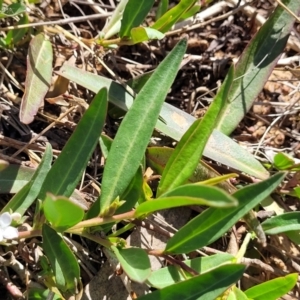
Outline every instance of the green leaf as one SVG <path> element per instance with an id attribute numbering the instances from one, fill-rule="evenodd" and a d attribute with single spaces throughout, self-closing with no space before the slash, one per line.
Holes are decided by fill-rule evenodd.
<path id="1" fill-rule="evenodd" d="M 154 29 L 150 28 L 138 27 L 136 27 L 131 29 L 131 39 L 134 44 L 136 44 L 145 41 L 156 39 L 160 39 L 164 38 L 165 35 L 162 33 Z"/>
<path id="2" fill-rule="evenodd" d="M 75 130 L 52 167 L 45 180 L 40 193 L 39 198 L 43 200 L 45 198 L 47 191 L 55 195 L 60 195 L 68 197 L 72 194 L 91 155 L 97 143 L 106 118 L 107 102 L 107 93 L 106 89 L 100 90 L 79 122 Z"/>
<path id="3" fill-rule="evenodd" d="M 1 10 L 0 15 L 0 19 L 9 17 L 13 17 L 26 12 L 26 7 L 24 4 L 20 3 L 14 3 L 10 5 Z"/>
<path id="4" fill-rule="evenodd" d="M 237 207 L 218 209 L 220 208 L 209 208 L 207 209 L 184 226 L 168 241 L 165 251 L 172 254 L 186 253 L 210 244 L 219 238 L 225 233 L 241 218 L 268 196 L 278 186 L 285 176 L 285 173 L 278 173 L 266 180 L 243 188 L 234 193 L 233 197 L 237 199 L 239 203 Z"/>
<path id="5" fill-rule="evenodd" d="M 139 298 L 139 300 L 171 300 L 178 299 L 201 300 L 206 300 L 215 299 L 240 278 L 244 272 L 245 266 L 236 264 L 234 265 L 228 265 L 222 266 L 211 271 L 184 281 L 183 281 L 146 295 Z"/>
<path id="6" fill-rule="evenodd" d="M 125 116 L 117 133 L 110 150 L 104 170 L 102 182 L 101 201 L 98 198 L 87 214 L 89 218 L 98 216 L 100 214 L 104 214 L 106 210 L 114 200 L 124 192 L 137 170 L 142 159 L 156 123 L 163 103 L 168 91 L 176 76 L 181 61 L 186 49 L 186 40 L 182 40 L 177 45 L 161 63 L 138 95 L 131 108 Z"/>
<path id="7" fill-rule="evenodd" d="M 268 219 L 262 223 L 262 227 L 266 234 L 268 234 L 272 235 L 281 233 L 289 231 L 300 230 L 300 212 L 289 212 L 281 215 L 276 216 L 269 219 Z"/>
<path id="8" fill-rule="evenodd" d="M 155 19 L 158 20 L 162 15 L 166 13 L 169 5 L 169 1 L 167 0 L 160 0 L 158 6 L 156 13 Z"/>
<path id="9" fill-rule="evenodd" d="M 146 27 L 144 28 L 147 34 L 149 40 L 157 39 L 160 40 L 164 38 L 165 36 L 164 34 L 157 30 L 149 27 Z"/>
<path id="10" fill-rule="evenodd" d="M 108 39 L 114 35 L 118 33 L 119 33 L 121 25 L 121 20 L 123 16 L 124 11 L 126 7 L 128 0 L 120 0 L 118 4 L 113 11 L 112 15 L 107 22 L 102 30 L 101 35 L 104 39 Z"/>
<path id="11" fill-rule="evenodd" d="M 141 166 L 140 166 L 137 171 L 135 175 L 127 188 L 121 197 L 121 200 L 126 200 L 126 202 L 117 209 L 116 214 L 120 214 L 129 211 L 135 206 L 139 199 L 141 195 L 143 186 L 143 170 Z"/>
<path id="12" fill-rule="evenodd" d="M 150 78 L 154 71 L 149 71 L 135 77 L 127 81 L 127 85 L 128 85 L 137 93 L 141 92 L 140 91 L 144 85 L 148 80 Z"/>
<path id="13" fill-rule="evenodd" d="M 164 33 L 171 29 L 171 28 L 182 16 L 184 14 L 193 7 L 197 0 L 181 0 L 178 4 L 169 10 L 152 25 L 151 27 L 160 31 Z"/>
<path id="14" fill-rule="evenodd" d="M 238 204 L 235 198 L 230 195 L 222 190 L 216 187 L 206 185 L 198 184 L 187 184 L 176 188 L 163 194 L 161 197 L 181 196 L 185 197 L 185 196 L 193 198 L 201 198 L 206 200 L 208 206 L 227 207 L 237 206 Z"/>
<path id="15" fill-rule="evenodd" d="M 9 163 L 7 161 L 0 159 L 0 172 L 1 172 L 6 169 L 9 165 Z"/>
<path id="16" fill-rule="evenodd" d="M 149 39 L 146 31 L 145 28 L 141 27 L 134 27 L 136 28 L 132 28 L 130 33 L 131 39 L 134 44 L 140 43 L 144 41 L 148 41 Z"/>
<path id="17" fill-rule="evenodd" d="M 295 187 L 294 190 L 296 197 L 298 197 L 300 200 L 300 187 Z"/>
<path id="18" fill-rule="evenodd" d="M 161 289 L 176 283 L 190 278 L 192 275 L 188 273 L 178 266 L 171 265 L 152 272 L 151 275 L 147 280 L 147 284 L 158 289 Z M 234 263 L 235 257 L 229 254 L 225 253 L 223 254 L 218 254 L 210 256 L 204 257 L 199 257 L 194 259 L 188 260 L 182 262 L 197 272 L 201 274 L 208 272 L 224 264 L 229 264 Z"/>
<path id="19" fill-rule="evenodd" d="M 50 169 L 52 160 L 52 148 L 50 144 L 47 144 L 43 157 L 39 166 L 30 180 L 26 185 L 22 187 L 18 193 L 12 198 L 2 210 L 1 213 L 10 211 L 16 212 L 23 216 L 26 211 L 36 199 L 40 191 L 42 185 Z"/>
<path id="20" fill-rule="evenodd" d="M 234 169 L 240 170 L 248 174 L 256 177 L 263 180 L 269 177 L 269 173 L 248 151 L 236 143 L 232 141 L 232 139 L 223 134 L 217 130 L 214 130 L 208 141 L 208 142 L 204 150 L 203 155 L 233 168 Z"/>
<path id="21" fill-rule="evenodd" d="M 37 35 L 31 40 L 28 53 L 27 60 L 27 72 L 25 84 L 25 92 L 22 98 L 20 109 L 20 119 L 22 123 L 27 124 L 31 123 L 34 119 L 34 117 L 42 104 L 45 96 L 51 84 L 52 72 L 52 62 L 53 60 L 52 45 L 50 41 L 46 40 L 43 33 Z"/>
<path id="22" fill-rule="evenodd" d="M 235 77 L 228 99 L 227 104 L 224 108 L 222 114 L 217 121 L 217 129 L 228 136 L 237 126 L 248 111 L 263 88 L 285 47 L 288 38 L 295 21 L 285 9 L 278 5 L 274 11 L 245 49 L 235 67 Z M 300 2 L 297 0 L 284 0 L 283 3 L 298 16 L 300 9 Z"/>
<path id="23" fill-rule="evenodd" d="M 216 97 L 203 118 L 195 121 L 183 136 L 177 145 L 173 153 L 168 161 L 161 178 L 158 188 L 158 196 L 169 190 L 173 189 L 185 182 L 192 175 L 196 168 L 202 155 L 208 139 L 212 132 L 215 120 L 216 120 L 227 98 L 234 74 L 234 69 L 231 68 L 227 77 Z"/>
<path id="24" fill-rule="evenodd" d="M 119 249 L 113 245 L 112 248 L 122 267 L 125 272 L 131 280 L 141 283 L 145 281 L 149 277 L 151 273 L 151 267 L 149 258 L 147 254 L 142 248 L 138 248 Z"/>
<path id="25" fill-rule="evenodd" d="M 277 153 L 274 157 L 274 167 L 280 170 L 286 170 L 293 166 L 295 163 L 293 159 L 294 158 L 289 157 L 287 154 L 283 153 Z"/>
<path id="26" fill-rule="evenodd" d="M 82 208 L 77 205 L 69 199 L 65 197 L 56 197 L 50 194 L 47 194 L 46 198 L 43 203 L 43 208 L 46 219 L 50 222 L 53 228 L 60 232 L 64 231 L 80 222 L 84 216 L 84 212 Z"/>
<path id="27" fill-rule="evenodd" d="M 49 289 L 33 288 L 29 288 L 28 291 L 28 300 L 47 300 L 50 295 L 48 294 L 51 293 Z M 55 294 L 53 294 L 53 298 L 50 299 L 54 300 L 61 300 L 62 298 Z"/>
<path id="28" fill-rule="evenodd" d="M 246 296 L 244 292 L 243 292 L 235 286 L 233 286 L 229 293 L 228 298 L 225 300 L 252 300 L 250 299 Z"/>
<path id="29" fill-rule="evenodd" d="M 143 168 L 140 166 L 132 180 L 121 197 L 122 200 L 126 200 L 126 202 L 117 209 L 116 214 L 120 214 L 128 211 L 132 209 L 140 198 L 142 192 L 143 182 Z M 110 137 L 107 136 L 102 134 L 99 140 L 100 145 L 102 153 L 105 158 L 107 158 L 111 145 L 113 141 Z"/>
<path id="30" fill-rule="evenodd" d="M 201 7 L 200 5 L 194 5 L 192 8 L 187 11 L 181 16 L 180 21 L 183 20 L 185 20 L 192 17 L 200 11 Z"/>
<path id="31" fill-rule="evenodd" d="M 19 29 L 9 30 L 5 38 L 6 39 L 3 39 L 8 47 L 12 47 L 22 40 L 28 30 L 28 28 L 21 28 Z M 28 18 L 27 14 L 23 14 L 20 18 L 17 25 L 29 24 L 28 23 Z"/>
<path id="32" fill-rule="evenodd" d="M 253 155 L 232 140 L 232 139 L 216 130 L 214 130 L 208 141 L 203 153 L 206 157 L 256 177 L 260 179 L 264 179 L 269 177 L 269 172 L 265 170 L 261 163 L 256 160 Z M 58 74 L 92 91 L 97 92 L 100 88 L 107 87 L 108 91 L 108 100 L 114 105 L 125 111 L 129 109 L 133 102 L 133 96 L 126 92 L 122 85 L 104 77 L 93 74 L 72 66 L 65 63 Z M 159 116 L 163 120 L 158 120 L 156 124 L 156 129 L 161 132 L 177 141 L 179 141 L 184 133 L 193 123 L 196 119 L 182 110 L 167 103 L 164 103 Z M 146 81 L 148 78 L 142 78 Z M 138 87 L 144 83 L 144 80 Z"/>
<path id="33" fill-rule="evenodd" d="M 253 287 L 245 291 L 246 296 L 254 300 L 263 300 L 267 299 L 270 300 L 274 300 L 278 299 L 288 293 L 295 285 L 297 283 L 298 275 L 297 273 L 293 273 L 288 275 L 284 277 L 280 277 L 260 284 Z"/>
<path id="34" fill-rule="evenodd" d="M 80 271 L 78 263 L 76 258 L 73 253 L 67 245 L 60 234 L 59 234 L 54 230 L 46 224 L 44 224 L 42 229 L 43 243 L 43 249 L 50 263 L 55 276 L 56 283 L 59 289 L 63 291 L 69 291 L 75 294 L 77 287 L 77 285 L 80 281 Z"/>
<path id="35" fill-rule="evenodd" d="M 121 38 L 126 36 L 130 36 L 131 29 L 135 27 L 138 27 L 144 20 L 151 9 L 155 1 L 156 0 L 129 0 L 125 8 L 121 22 L 120 35 Z"/>
<path id="36" fill-rule="evenodd" d="M 106 160 L 112 143 L 113 141 L 113 139 L 106 135 L 102 134 L 99 139 L 99 144 L 101 148 L 102 154 L 103 155 Z"/>
<path id="37" fill-rule="evenodd" d="M 215 187 L 208 186 L 202 185 L 189 184 L 177 188 L 160 196 L 159 198 L 145 202 L 138 206 L 135 212 L 135 217 L 137 218 L 145 214 L 148 214 L 155 211 L 160 210 L 176 207 L 192 205 L 205 205 L 215 207 L 230 207 L 238 205 L 236 199 L 231 196 L 220 189 Z"/>
<path id="38" fill-rule="evenodd" d="M 174 150 L 173 148 L 163 147 L 149 147 L 146 153 L 147 165 L 157 172 L 160 176 L 162 174 L 166 164 L 168 160 L 171 156 Z M 205 180 L 209 180 L 211 181 L 220 179 L 221 175 L 215 170 L 203 161 L 200 161 L 192 175 L 188 180 L 189 183 L 198 183 Z M 222 181 L 217 184 L 217 186 L 230 193 L 232 193 L 236 189 L 226 181 Z"/>
<path id="39" fill-rule="evenodd" d="M 4 194 L 8 193 L 12 194 L 16 193 L 22 189 L 31 179 L 35 173 L 35 169 L 26 167 L 23 166 L 10 164 L 8 167 L 0 172 L 0 194 Z"/>
<path id="40" fill-rule="evenodd" d="M 285 235 L 294 243 L 298 245 L 300 244 L 300 232 L 299 230 L 297 231 L 291 231 L 285 232 Z"/>

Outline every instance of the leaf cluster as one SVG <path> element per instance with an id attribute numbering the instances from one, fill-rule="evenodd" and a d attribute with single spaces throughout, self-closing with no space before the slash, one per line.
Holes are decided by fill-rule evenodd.
<path id="1" fill-rule="evenodd" d="M 28 16 L 26 10 L 26 5 L 19 1 L 8 5 L 2 1 L 0 1 L 0 20 L 2 19 L 11 18 L 15 18 L 18 20 L 15 25 L 22 25 L 27 24 L 29 23 Z M 23 40 L 29 30 L 26 28 L 20 28 L 22 29 L 12 29 L 8 31 L 5 35 L 5 37 L 0 36 L 0 47 L 2 48 L 9 49 L 13 49 L 19 42 Z"/>

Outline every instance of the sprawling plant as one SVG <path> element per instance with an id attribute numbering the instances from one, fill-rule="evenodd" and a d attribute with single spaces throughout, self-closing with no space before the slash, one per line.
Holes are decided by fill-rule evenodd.
<path id="1" fill-rule="evenodd" d="M 235 66 L 231 67 L 226 78 L 204 117 L 198 120 L 163 102 L 176 76 L 186 49 L 186 40 L 181 40 L 139 88 L 135 97 L 115 81 L 87 73 L 68 65 L 63 66 L 60 71 L 61 75 L 95 92 L 95 96 L 61 153 L 52 164 L 52 146 L 47 146 L 40 165 L 28 181 L 14 196 L 2 210 L 0 218 L 0 238 L 16 240 L 42 236 L 42 248 L 47 259 L 43 263 L 46 289 L 29 290 L 29 297 L 35 298 L 52 293 L 58 298 L 64 299 L 77 294 L 81 284 L 80 269 L 76 258 L 65 240 L 65 236 L 70 234 L 82 236 L 95 242 L 106 248 L 109 253 L 117 258 L 126 274 L 131 280 L 145 283 L 157 290 L 138 299 L 214 299 L 221 297 L 244 299 L 275 299 L 288 292 L 296 283 L 298 274 L 292 274 L 266 282 L 243 292 L 233 285 L 243 276 L 246 267 L 241 263 L 248 241 L 255 236 L 265 244 L 265 236 L 299 229 L 299 213 L 287 213 L 267 220 L 261 225 L 255 217 L 252 210 L 270 196 L 287 174 L 280 171 L 269 177 L 269 172 L 253 157 L 226 136 L 232 132 L 251 105 L 262 88 L 284 47 L 293 23 L 292 17 L 279 6 L 250 43 Z M 143 220 L 156 211 L 189 205 L 207 207 L 169 238 L 164 249 L 153 249 L 150 254 L 170 258 L 176 254 L 186 254 L 210 244 L 220 238 L 239 220 L 243 219 L 248 223 L 249 233 L 238 255 L 223 254 L 187 259 L 183 263 L 173 259 L 173 265 L 152 272 L 147 250 L 131 246 L 115 233 L 112 237 L 101 237 L 96 233 L 124 220 L 131 229 L 135 220 Z M 160 14 L 152 27 L 141 27 L 142 23 L 155 1 L 130 1 L 121 1 L 114 16 L 97 39 L 98 43 L 107 46 L 114 44 L 132 44 L 155 38 L 161 38 L 178 20 L 195 12 L 197 1 L 182 1 L 169 11 L 164 9 L 166 1 L 161 1 Z M 44 74 L 49 81 L 49 66 L 45 62 L 47 51 L 52 53 L 51 44 L 40 34 L 33 38 L 29 51 L 31 55 L 28 61 L 27 88 L 22 102 L 21 119 L 28 123 L 34 118 L 34 109 L 46 88 L 37 74 Z M 246 186 L 231 193 L 215 186 L 225 178 L 219 177 L 207 181 L 194 175 L 207 167 L 199 162 L 203 154 L 262 179 L 259 183 Z M 97 144 L 99 144 L 106 159 L 101 186 L 101 194 L 91 207 L 85 208 L 76 201 L 76 186 Z M 113 141 L 101 133 L 106 118 L 108 102 L 127 111 Z M 175 149 L 148 147 L 154 128 L 178 141 Z M 154 197 L 151 192 L 144 176 L 146 165 L 150 165 L 162 175 Z M 22 224 L 28 209 L 34 202 L 36 207 L 32 229 L 16 233 L 14 226 Z M 298 166 L 285 155 L 278 155 L 274 164 L 280 170 L 295 170 Z M 171 119 L 172 113 L 178 113 L 186 120 L 187 128 L 182 128 Z M 2 164 L 5 169 L 0 174 L 0 182 L 4 186 L 13 167 Z M 297 0 L 283 1 L 293 11 L 300 10 L 300 5 Z M 118 33 L 118 39 L 108 39 Z"/>

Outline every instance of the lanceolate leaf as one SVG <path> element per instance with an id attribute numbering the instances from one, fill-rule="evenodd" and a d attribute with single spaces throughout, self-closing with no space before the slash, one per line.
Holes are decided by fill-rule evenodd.
<path id="1" fill-rule="evenodd" d="M 135 206 L 142 194 L 143 182 L 144 182 L 143 173 L 143 168 L 140 166 L 131 181 L 121 198 L 122 200 L 126 200 L 126 202 L 117 209 L 116 214 L 120 214 L 129 211 Z"/>
<path id="2" fill-rule="evenodd" d="M 277 278 L 260 284 L 253 287 L 245 291 L 246 296 L 251 299 L 256 300 L 263 300 L 268 299 L 273 300 L 280 299 L 281 296 L 283 296 L 289 292 L 295 285 L 297 283 L 298 275 L 297 273 L 293 273 L 288 275 L 284 277 Z"/>
<path id="3" fill-rule="evenodd" d="M 59 195 L 68 197 L 72 194 L 91 155 L 97 143 L 101 133 L 102 128 L 105 122 L 107 106 L 107 93 L 106 89 L 102 89 L 98 93 L 81 119 L 72 135 L 65 146 L 49 172 L 44 182 L 40 193 L 39 198 L 43 200 L 45 198 L 47 191 L 55 195 Z"/>
<path id="4" fill-rule="evenodd" d="M 208 141 L 203 153 L 205 156 L 216 161 L 261 179 L 268 178 L 269 174 L 257 160 L 246 150 L 241 147 L 230 138 L 216 130 L 214 130 Z M 109 79 L 79 69 L 68 64 L 64 64 L 59 73 L 62 76 L 92 91 L 96 92 L 103 87 L 107 87 L 108 91 L 108 98 L 111 103 L 125 111 L 127 111 L 131 106 L 133 102 L 133 97 L 119 84 Z M 167 103 L 164 103 L 160 114 L 161 119 L 165 120 L 165 123 L 160 120 L 157 121 L 156 125 L 156 129 L 177 141 L 179 141 L 185 132 L 193 123 L 196 119 L 192 116 L 181 110 Z"/>
<path id="5" fill-rule="evenodd" d="M 7 168 L 1 171 L 0 174 L 0 194 L 4 194 L 9 193 L 13 194 L 16 193 L 30 181 L 35 172 L 35 169 L 18 165 L 10 164 Z"/>
<path id="6" fill-rule="evenodd" d="M 171 265 L 152 272 L 151 276 L 147 280 L 147 284 L 149 284 L 153 287 L 160 289 L 164 288 L 179 281 L 183 281 L 193 276 L 179 267 L 180 266 Z M 230 264 L 235 261 L 235 257 L 231 255 L 226 253 L 218 254 L 210 256 L 204 257 L 198 257 L 194 259 L 183 261 L 184 265 L 185 264 L 197 272 L 201 274 L 212 270 L 222 265 L 226 264 Z"/>
<path id="7" fill-rule="evenodd" d="M 300 244 L 300 230 L 295 230 L 297 231 L 293 231 L 285 232 L 285 234 L 290 240 L 296 244 Z"/>
<path id="8" fill-rule="evenodd" d="M 223 189 L 227 191 L 231 194 L 235 189 L 235 187 L 225 180 L 223 176 L 222 176 L 216 171 L 211 167 L 202 161 L 200 161 L 192 175 L 188 180 L 189 183 L 194 183 L 198 182 L 199 183 L 203 181 L 209 180 L 211 181 L 218 180 L 218 184 L 214 183 L 209 185 L 213 185 L 215 184 Z M 160 175 L 162 174 L 166 164 L 171 155 L 174 150 L 173 148 L 163 147 L 149 147 L 146 153 L 147 165 Z M 219 180 L 224 179 L 221 181 Z"/>
<path id="9" fill-rule="evenodd" d="M 275 66 L 279 57 L 284 49 L 290 32 L 293 27 L 295 20 L 282 6 L 278 5 L 273 13 L 251 41 L 243 52 L 236 66 L 235 78 L 228 99 L 227 105 L 223 110 L 222 115 L 217 121 L 217 129 L 222 132 L 228 135 L 233 131 L 250 108 L 258 95 L 261 91 L 271 72 Z M 299 0 L 281 0 L 287 7 L 297 15 L 300 10 L 300 4 Z"/>
<path id="10" fill-rule="evenodd" d="M 180 282 L 162 289 L 146 295 L 139 298 L 139 300 L 171 300 L 178 299 L 201 300 L 206 300 L 215 299 L 227 289 L 231 285 L 235 283 L 242 275 L 244 271 L 245 266 L 237 264 L 233 265 L 228 265 L 222 266 L 204 274 L 192 278 L 182 282 Z"/>
<path id="11" fill-rule="evenodd" d="M 180 185 L 186 181 L 191 176 L 199 162 L 208 139 L 212 132 L 215 121 L 218 117 L 219 114 L 227 99 L 227 96 L 231 86 L 234 73 L 234 69 L 231 68 L 228 75 L 219 92 L 203 118 L 196 121 L 191 126 L 186 132 L 179 142 L 167 163 L 162 175 L 158 188 L 158 195 L 159 195 Z"/>
<path id="12" fill-rule="evenodd" d="M 164 33 L 168 31 L 185 13 L 193 7 L 197 1 L 198 0 L 181 0 L 178 4 L 169 10 L 155 22 L 152 28 L 156 29 Z"/>
<path id="13" fill-rule="evenodd" d="M 150 78 L 154 71 L 149 71 L 130 79 L 127 81 L 127 85 L 129 85 L 137 94 L 141 90 L 144 85 L 148 80 Z"/>
<path id="14" fill-rule="evenodd" d="M 240 170 L 250 175 L 252 175 L 260 179 L 265 179 L 269 177 L 269 173 L 247 150 L 242 148 L 242 147 L 234 142 L 228 137 L 217 130 L 214 130 L 204 150 L 203 155 L 217 161 L 229 166 L 235 169 Z"/>
<path id="15" fill-rule="evenodd" d="M 157 20 L 164 14 L 165 14 L 168 8 L 169 2 L 168 0 L 162 0 L 160 1 L 159 2 L 158 7 L 156 13 L 156 20 Z"/>
<path id="16" fill-rule="evenodd" d="M 185 20 L 192 17 L 198 13 L 200 11 L 201 7 L 200 5 L 194 5 L 192 8 L 187 11 L 182 15 L 181 16 L 180 20 L 178 21 Z"/>
<path id="17" fill-rule="evenodd" d="M 44 223 L 42 231 L 43 241 L 43 249 L 50 263 L 55 276 L 56 283 L 60 290 L 64 291 L 69 291 L 74 294 L 77 288 L 77 284 L 79 283 L 80 279 L 80 271 L 78 263 L 76 258 L 61 236 L 54 230 L 50 227 Z"/>
<path id="18" fill-rule="evenodd" d="M 294 159 L 293 158 L 288 156 L 287 154 L 283 153 L 279 153 L 274 156 L 274 167 L 280 170 L 287 170 L 287 169 L 292 167 L 295 163 Z"/>
<path id="19" fill-rule="evenodd" d="M 235 198 L 230 195 L 222 190 L 216 187 L 206 185 L 198 184 L 187 184 L 178 187 L 163 194 L 161 197 L 179 196 L 183 196 L 199 198 L 203 198 L 210 202 L 214 203 L 218 206 L 217 202 L 219 202 L 220 207 L 221 206 L 226 205 L 232 206 L 236 206 L 238 203 Z"/>
<path id="20" fill-rule="evenodd" d="M 158 210 L 161 210 L 174 207 L 186 206 L 191 205 L 205 205 L 215 207 L 231 207 L 237 205 L 236 199 L 231 196 L 220 189 L 215 187 L 206 186 L 202 185 L 189 184 L 180 187 L 162 195 L 162 196 L 157 199 L 147 201 L 138 206 L 135 212 L 135 217 L 137 218 L 145 214 L 148 214 Z"/>
<path id="21" fill-rule="evenodd" d="M 120 37 L 128 36 L 129 38 L 131 30 L 131 29 L 138 26 L 142 23 L 152 7 L 155 1 L 156 0 L 129 0 L 125 8 L 121 22 Z"/>
<path id="22" fill-rule="evenodd" d="M 170 87 L 174 80 L 186 49 L 186 40 L 182 40 L 177 45 L 161 63 L 138 95 L 131 108 L 125 116 L 114 140 L 107 158 L 106 165 L 103 173 L 101 198 L 96 201 L 88 213 L 89 218 L 94 217 L 105 212 L 113 201 L 124 192 L 138 168 L 150 139 L 161 109 L 162 105 Z"/>
<path id="23" fill-rule="evenodd" d="M 289 212 L 281 215 L 276 216 L 269 219 L 268 219 L 262 223 L 262 227 L 266 234 L 268 234 L 272 235 L 295 230 L 300 230 L 300 212 Z"/>
<path id="24" fill-rule="evenodd" d="M 128 0 L 121 0 L 115 8 L 111 17 L 104 27 L 101 34 L 101 36 L 102 34 L 104 39 L 108 39 L 114 35 L 118 33 L 119 33 L 121 25 L 121 20 L 125 9 L 128 2 Z"/>
<path id="25" fill-rule="evenodd" d="M 37 34 L 32 40 L 30 44 L 27 59 L 27 73 L 25 85 L 25 91 L 24 95 L 22 99 L 20 110 L 20 119 L 24 124 L 28 124 L 32 122 L 39 108 L 43 102 L 44 97 L 49 89 L 51 83 L 52 67 L 52 62 L 53 58 L 52 47 L 51 42 L 47 40 L 43 34 Z"/>
<path id="26" fill-rule="evenodd" d="M 173 254 L 186 253 L 210 244 L 219 238 L 233 226 L 236 222 L 268 196 L 278 186 L 285 176 L 285 173 L 278 173 L 266 180 L 246 187 L 239 190 L 233 194 L 233 197 L 237 199 L 239 203 L 237 207 L 218 209 L 220 208 L 209 208 L 196 217 L 179 230 L 168 242 L 165 251 Z"/>
<path id="27" fill-rule="evenodd" d="M 1 213 L 11 211 L 19 213 L 22 217 L 26 211 L 36 199 L 39 193 L 46 176 L 50 169 L 52 161 L 52 148 L 50 144 L 47 144 L 42 160 L 39 166 L 31 179 L 7 204 L 2 210 Z"/>
<path id="28" fill-rule="evenodd" d="M 102 134 L 100 138 L 99 139 L 99 144 L 102 152 L 102 156 L 103 155 L 106 160 L 111 146 L 111 145 L 113 141 L 113 139 L 106 135 Z"/>

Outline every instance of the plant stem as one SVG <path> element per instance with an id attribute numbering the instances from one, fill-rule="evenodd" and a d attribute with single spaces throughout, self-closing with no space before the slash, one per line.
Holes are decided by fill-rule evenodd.
<path id="1" fill-rule="evenodd" d="M 84 231 L 80 235 L 93 241 L 107 248 L 109 248 L 114 244 L 107 240 L 106 240 L 94 235 L 88 233 Z"/>
<path id="2" fill-rule="evenodd" d="M 252 237 L 252 234 L 248 232 L 245 237 L 241 247 L 236 256 L 237 262 L 240 262 L 241 258 L 243 258 L 246 252 L 247 248 L 248 245 Z"/>
<path id="3" fill-rule="evenodd" d="M 66 232 L 73 233 L 77 233 L 78 231 L 78 229 L 82 229 L 84 228 L 97 226 L 109 223 L 114 223 L 122 220 L 135 218 L 134 217 L 135 211 L 132 211 L 110 217 L 102 218 L 103 217 L 98 217 L 87 220 L 80 222 L 76 225 L 68 229 Z"/>
<path id="4" fill-rule="evenodd" d="M 129 40 L 118 38 L 114 39 L 106 40 L 100 40 L 102 39 L 97 40 L 97 44 L 98 44 L 105 47 L 116 44 L 117 45 L 121 46 L 122 45 L 134 45 L 134 43 L 133 41 L 128 39 Z"/>
<path id="5" fill-rule="evenodd" d="M 107 218 L 103 218 L 99 217 L 83 221 L 79 223 L 65 231 L 67 233 L 71 233 L 83 236 L 95 241 L 100 244 L 107 247 L 107 245 L 111 245 L 111 243 L 99 238 L 93 236 L 89 234 L 84 231 L 84 228 L 97 226 L 109 223 L 112 223 L 120 221 L 126 219 L 130 219 L 134 218 L 134 211 L 130 211 L 125 213 L 114 216 Z M 42 234 L 41 230 L 32 230 L 28 231 L 25 231 L 19 232 L 19 236 L 18 239 L 33 238 L 31 237 L 41 236 Z"/>

